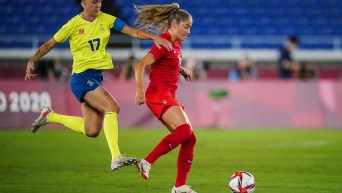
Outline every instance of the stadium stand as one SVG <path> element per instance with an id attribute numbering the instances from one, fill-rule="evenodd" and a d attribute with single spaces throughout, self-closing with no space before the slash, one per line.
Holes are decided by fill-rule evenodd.
<path id="1" fill-rule="evenodd" d="M 191 35 L 184 44 L 187 48 L 196 49 L 278 49 L 284 41 L 288 35 L 296 35 L 301 39 L 300 49 L 319 50 L 342 50 L 342 0 L 288 0 L 284 1 L 272 0 L 213 0 L 209 1 L 205 0 L 190 1 L 186 0 L 178 0 L 177 3 L 192 14 L 194 21 L 191 31 Z M 0 1 L 0 17 L 5 18 L 0 24 L 0 49 L 25 48 L 35 48 L 51 36 L 65 23 L 80 11 L 80 7 L 72 0 L 51 0 L 47 4 L 46 0 L 14 0 L 10 1 Z M 149 0 L 111 0 L 120 12 L 120 17 L 132 25 L 135 18 L 133 11 L 133 4 L 156 4 L 171 3 L 175 1 Z M 337 79 L 341 78 L 341 69 L 335 66 L 327 67 L 323 65 L 317 68 L 317 77 Z M 260 79 L 270 79 L 277 78 L 275 66 L 258 68 Z M 229 70 L 213 69 L 207 74 L 212 78 L 226 78 Z M 0 64 L 2 78 L 9 76 L 6 72 L 13 68 Z M 148 48 L 152 42 L 140 41 L 140 48 Z M 67 48 L 68 44 L 62 44 L 59 48 Z"/>
<path id="2" fill-rule="evenodd" d="M 182 0 L 178 3 L 191 13 L 194 19 L 194 23 L 192 29 L 192 36 L 202 35 L 211 36 L 224 36 L 227 38 L 238 37 L 242 41 L 240 47 L 243 48 L 279 48 L 279 40 L 276 44 L 263 41 L 261 43 L 248 41 L 248 36 L 286 36 L 290 34 L 301 36 L 315 36 L 320 39 L 329 39 L 331 36 L 331 40 L 317 42 L 311 40 L 302 42 L 301 48 L 316 49 L 330 49 L 334 48 L 333 37 L 337 37 L 341 38 L 342 32 L 342 1 L 336 0 L 321 1 L 319 0 L 289 0 L 285 1 L 267 0 L 247 0 L 243 1 L 235 0 L 214 0 L 210 1 L 202 0 L 190 1 Z M 116 0 L 115 2 L 123 11 L 124 16 L 127 18 L 129 23 L 133 23 L 135 17 L 132 4 L 143 4 L 147 2 L 140 0 L 131 1 L 123 0 Z M 205 45 L 194 42 L 192 48 L 201 48 L 205 47 L 214 48 L 231 48 L 232 41 L 227 43 L 223 42 L 220 44 L 215 43 L 213 44 L 207 42 Z M 148 3 L 165 3 L 164 1 L 156 0 L 152 0 Z"/>
<path id="3" fill-rule="evenodd" d="M 179 0 L 178 3 L 192 14 L 194 19 L 194 23 L 192 29 L 192 36 L 223 36 L 227 38 L 239 37 L 241 41 L 241 48 L 277 48 L 280 44 L 269 44 L 247 41 L 249 36 L 273 36 L 284 37 L 290 34 L 328 39 L 327 41 L 321 41 L 314 43 L 310 40 L 301 44 L 301 47 L 313 49 L 331 49 L 335 46 L 333 40 L 337 38 L 341 39 L 342 35 L 342 1 L 338 0 L 330 0 L 326 1 L 316 0 L 289 0 L 285 1 L 265 0 L 247 0 L 243 1 L 235 0 L 214 0 L 210 1 L 202 0 L 191 1 Z M 0 34 L 4 37 L 9 34 L 18 36 L 39 35 L 52 36 L 66 21 L 79 12 L 79 6 L 74 1 L 66 0 L 52 0 L 47 3 L 43 0 L 25 1 L 27 0 L 14 0 L 12 1 L 0 1 L 0 13 L 2 18 L 6 18 L 0 25 Z M 148 1 L 140 0 L 112 0 L 114 4 L 121 10 L 121 17 L 126 20 L 129 24 L 133 24 L 135 16 L 133 13 L 133 4 L 140 4 L 151 3 L 149 4 L 172 3 L 160 0 L 152 0 Z M 194 41 L 191 47 L 196 48 L 201 48 L 205 47 L 214 48 L 232 48 L 232 42 L 218 44 L 216 43 L 207 43 L 203 45 Z M 6 44 L 6 41 L 0 41 L 2 47 L 17 47 L 30 46 L 21 41 L 14 43 Z"/>

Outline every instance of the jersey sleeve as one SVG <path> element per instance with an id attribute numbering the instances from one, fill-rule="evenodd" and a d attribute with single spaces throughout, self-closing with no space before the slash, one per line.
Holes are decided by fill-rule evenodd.
<path id="1" fill-rule="evenodd" d="M 126 24 L 125 22 L 118 18 L 116 18 L 114 22 L 113 27 L 114 29 L 121 32 L 123 28 Z"/>
<path id="2" fill-rule="evenodd" d="M 121 32 L 123 28 L 126 24 L 125 22 L 118 18 L 114 16 L 107 14 L 105 14 L 106 22 L 109 28 L 114 28 L 116 30 Z"/>
<path id="3" fill-rule="evenodd" d="M 153 54 L 156 60 L 160 59 L 161 58 L 167 53 L 167 49 L 163 46 L 161 46 L 160 50 L 154 43 L 152 47 L 149 52 L 149 53 Z"/>
<path id="4" fill-rule="evenodd" d="M 63 25 L 61 29 L 53 36 L 56 41 L 60 43 L 65 41 L 70 37 L 70 33 L 71 34 L 73 29 L 72 20 L 70 20 L 64 25 Z"/>
<path id="5" fill-rule="evenodd" d="M 105 13 L 103 13 L 105 19 L 106 25 L 110 28 L 114 27 L 113 26 L 113 24 L 116 19 L 116 17 Z"/>

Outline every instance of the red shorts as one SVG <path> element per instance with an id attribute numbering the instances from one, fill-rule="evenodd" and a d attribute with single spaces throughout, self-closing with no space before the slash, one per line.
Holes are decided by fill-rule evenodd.
<path id="1" fill-rule="evenodd" d="M 157 91 L 150 95 L 145 95 L 146 99 L 146 104 L 148 107 L 152 112 L 158 119 L 161 119 L 161 117 L 170 107 L 175 106 L 181 106 L 184 110 L 184 108 L 169 92 L 165 91 Z"/>

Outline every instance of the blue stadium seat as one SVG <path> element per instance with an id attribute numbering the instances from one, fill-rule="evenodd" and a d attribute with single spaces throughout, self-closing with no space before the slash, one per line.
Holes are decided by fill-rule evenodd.
<path id="1" fill-rule="evenodd" d="M 194 35 L 230 35 L 241 37 L 246 36 L 272 35 L 285 36 L 294 34 L 300 36 L 329 36 L 333 38 L 342 36 L 342 0 L 330 0 L 326 1 L 318 0 L 288 0 L 284 1 L 266 0 L 246 0 L 242 1 L 238 0 L 199 0 L 193 1 L 183 0 L 179 0 L 178 3 L 192 14 L 194 21 L 191 33 Z M 5 18 L 0 24 L 0 35 L 25 35 L 29 34 L 34 35 L 44 35 L 49 36 L 54 34 L 62 25 L 79 12 L 80 8 L 73 0 L 50 0 L 47 4 L 47 0 L 35 0 L 34 2 L 25 0 L 14 0 L 10 1 L 0 1 L 0 17 Z M 146 0 L 112 0 L 115 5 L 121 10 L 122 17 L 128 24 L 132 25 L 136 16 L 133 12 L 133 4 L 146 4 Z M 331 45 L 314 45 L 308 44 L 302 46 L 309 49 L 325 48 L 333 47 Z M 147 4 L 156 4 L 171 3 L 174 1 L 150 0 Z M 270 45 L 256 45 L 243 45 L 243 47 L 262 48 Z M 205 46 L 194 42 L 190 45 L 195 48 L 201 48 Z M 232 45 L 222 44 L 223 45 L 216 45 L 217 49 L 223 47 L 228 48 Z M 216 47 L 214 45 L 208 44 L 206 48 Z M 2 42 L 1 46 L 5 46 Z"/>

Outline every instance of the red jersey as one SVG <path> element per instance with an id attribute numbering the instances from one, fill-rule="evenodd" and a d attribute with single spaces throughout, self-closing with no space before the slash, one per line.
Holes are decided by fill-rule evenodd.
<path id="1" fill-rule="evenodd" d="M 151 64 L 150 82 L 149 86 L 146 91 L 146 94 L 149 95 L 154 93 L 157 91 L 164 91 L 162 90 L 168 91 L 174 98 L 175 96 L 178 85 L 179 75 L 182 57 L 181 50 L 181 42 L 179 41 L 173 43 L 171 39 L 171 36 L 167 30 L 166 32 L 160 35 L 160 36 L 164 38 L 172 43 L 172 47 L 173 49 L 169 52 L 163 45 L 160 50 L 154 43 L 149 53 L 153 54 L 156 59 L 155 63 Z"/>

